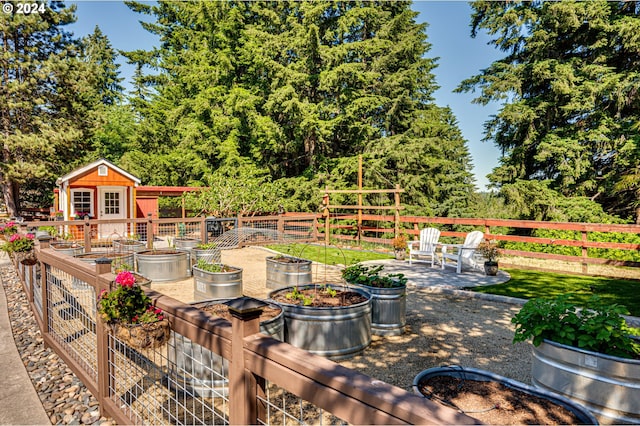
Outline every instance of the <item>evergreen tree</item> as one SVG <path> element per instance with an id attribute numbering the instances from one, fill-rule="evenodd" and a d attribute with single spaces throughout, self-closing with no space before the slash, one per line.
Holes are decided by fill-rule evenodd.
<path id="1" fill-rule="evenodd" d="M 637 75 L 640 70 L 640 5 L 634 1 L 596 1 L 529 2 L 503 2 L 483 1 L 473 2 L 472 34 L 482 28 L 495 37 L 491 42 L 505 53 L 505 57 L 460 85 L 459 90 L 482 90 L 476 102 L 502 101 L 504 105 L 498 114 L 485 124 L 486 140 L 492 140 L 505 152 L 500 164 L 489 178 L 498 185 L 516 185 L 521 180 L 549 180 L 549 188 L 565 196 L 585 196 L 600 202 L 607 212 L 631 218 L 638 203 L 640 181 L 632 179 L 637 176 L 640 135 L 634 125 L 640 121 L 640 82 Z"/>
<path id="2" fill-rule="evenodd" d="M 436 88 L 432 72 L 434 61 L 424 57 L 428 50 L 424 25 L 417 24 L 409 2 L 341 2 L 326 1 L 230 2 L 162 2 L 153 6 L 129 3 L 134 10 L 156 16 L 156 23 L 144 26 L 160 38 L 160 47 L 154 52 L 146 52 L 160 72 L 147 78 L 155 83 L 152 97 L 136 111 L 143 117 L 137 159 L 146 161 L 144 168 L 156 170 L 160 163 L 168 165 L 164 180 L 185 174 L 180 183 L 206 181 L 211 170 L 248 161 L 260 169 L 267 169 L 273 179 L 299 197 L 303 194 L 282 180 L 292 179 L 306 189 L 326 183 L 342 187 L 355 185 L 356 167 L 351 168 L 360 154 L 371 160 L 367 186 L 384 188 L 397 183 L 408 186 L 404 202 L 415 205 L 418 211 L 461 214 L 473 189 L 468 151 L 449 109 L 434 107 L 432 93 Z M 314 185 L 301 184 L 301 177 Z M 130 60 L 141 54 L 130 52 Z M 303 196 L 317 198 L 317 192 Z"/>
<path id="3" fill-rule="evenodd" d="M 73 7 L 65 8 L 63 3 L 55 1 L 49 3 L 43 12 L 38 14 L 1 14 L 0 19 L 0 42 L 3 54 L 0 60 L 0 129 L 3 139 L 2 159 L 0 163 L 0 183 L 8 213 L 14 216 L 19 214 L 21 193 L 30 188 L 39 194 L 50 194 L 53 181 L 59 175 L 61 166 L 68 166 L 76 153 L 86 147 L 83 136 L 91 129 L 94 117 L 90 114 L 90 107 L 94 100 L 94 80 L 78 56 L 78 49 L 71 36 L 63 27 L 75 20 Z"/>
<path id="4" fill-rule="evenodd" d="M 124 88 L 120 83 L 124 80 L 119 76 L 119 70 L 120 65 L 116 63 L 117 52 L 113 49 L 109 40 L 102 32 L 98 26 L 96 26 L 93 33 L 89 35 L 82 40 L 82 55 L 85 61 L 93 66 L 96 80 L 96 89 L 100 97 L 100 102 L 105 105 L 112 105 L 121 101 Z"/>

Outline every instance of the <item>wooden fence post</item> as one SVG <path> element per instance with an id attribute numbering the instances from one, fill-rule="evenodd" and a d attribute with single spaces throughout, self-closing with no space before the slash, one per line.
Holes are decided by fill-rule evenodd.
<path id="1" fill-rule="evenodd" d="M 267 304 L 260 300 L 245 296 L 225 303 L 229 307 L 229 311 L 232 317 L 232 327 L 231 356 L 229 374 L 229 400 L 230 404 L 229 419 L 229 424 L 257 424 L 258 412 L 257 396 L 259 380 L 251 371 L 245 368 L 244 357 L 244 338 L 259 332 L 260 315 Z"/>
<path id="2" fill-rule="evenodd" d="M 586 275 L 588 272 L 588 265 L 586 261 L 588 257 L 588 251 L 586 245 L 585 247 L 585 243 L 587 243 L 587 233 L 586 229 L 581 231 L 582 240 L 581 255 L 583 260 L 581 265 L 582 273 Z"/>
<path id="3" fill-rule="evenodd" d="M 153 249 L 154 233 L 153 228 L 153 224 L 152 213 L 148 213 L 147 216 L 147 224 L 146 228 L 147 238 L 147 248 L 149 249 Z"/>
<path id="4" fill-rule="evenodd" d="M 99 402 L 100 414 L 104 416 L 106 413 L 102 412 L 106 406 L 105 402 L 109 396 L 109 376 L 110 370 L 108 361 L 109 357 L 109 351 L 108 334 L 105 326 L 96 313 L 96 343 L 97 347 L 96 351 L 97 363 L 97 383 L 98 395 L 96 395 Z M 100 279 L 102 274 L 111 273 L 111 264 L 112 260 L 108 258 L 100 258 L 95 261 L 96 274 L 97 274 L 95 285 L 96 299 L 98 299 L 103 290 L 109 290 L 108 285 L 105 281 Z"/>

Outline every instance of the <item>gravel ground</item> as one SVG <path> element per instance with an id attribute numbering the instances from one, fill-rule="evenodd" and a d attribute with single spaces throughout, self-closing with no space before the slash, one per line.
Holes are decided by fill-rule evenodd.
<path id="1" fill-rule="evenodd" d="M 513 329 L 509 319 L 520 309 L 519 305 L 475 298 L 468 292 L 450 292 L 428 288 L 419 288 L 409 285 L 407 299 L 407 326 L 404 334 L 400 336 L 374 337 L 372 343 L 361 355 L 339 363 L 376 378 L 410 391 L 413 378 L 424 369 L 445 365 L 460 365 L 481 368 L 526 383 L 530 382 L 531 348 L 529 344 L 512 345 Z M 11 267 L 4 267 L 2 271 L 2 280 L 11 310 L 10 318 L 18 349 L 52 424 L 111 424 L 110 419 L 99 418 L 97 401 L 58 356 L 49 349 L 43 349 L 42 340 L 21 287 Z M 257 262 L 255 267 L 264 272 L 264 262 Z M 246 274 L 258 273 L 242 265 Z"/>

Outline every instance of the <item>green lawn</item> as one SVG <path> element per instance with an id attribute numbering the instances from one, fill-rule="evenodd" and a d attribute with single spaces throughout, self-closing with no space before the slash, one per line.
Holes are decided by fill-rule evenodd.
<path id="1" fill-rule="evenodd" d="M 506 270 L 511 276 L 511 280 L 502 284 L 478 287 L 467 289 L 473 291 L 529 299 L 538 297 L 553 298 L 560 294 L 569 294 L 572 300 L 577 304 L 583 303 L 593 295 L 597 295 L 604 301 L 608 303 L 616 303 L 625 306 L 633 316 L 640 316 L 640 281 L 634 280 L 614 279 L 565 274 L 561 274 L 527 270 L 508 269 Z"/>
<path id="2" fill-rule="evenodd" d="M 287 255 L 298 257 L 330 265 L 342 264 L 343 265 L 349 265 L 364 261 L 370 260 L 389 259 L 394 257 L 393 255 L 370 251 L 353 250 L 341 249 L 334 246 L 327 246 L 316 244 L 305 244 L 295 243 L 293 244 L 288 244 L 268 245 L 267 247 L 271 249 Z"/>

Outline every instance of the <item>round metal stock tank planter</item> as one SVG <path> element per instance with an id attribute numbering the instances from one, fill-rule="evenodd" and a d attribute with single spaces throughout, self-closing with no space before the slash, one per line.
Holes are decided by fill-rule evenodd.
<path id="1" fill-rule="evenodd" d="M 622 358 L 584 350 L 546 340 L 537 347 L 533 347 L 532 382 L 534 386 L 561 394 L 583 405 L 600 418 L 601 422 L 620 424 L 625 423 L 640 424 L 640 360 Z"/>
<path id="2" fill-rule="evenodd" d="M 207 249 L 201 249 L 195 248 L 191 250 L 191 256 L 192 264 L 197 264 L 199 259 L 203 259 L 209 263 L 221 263 L 221 252 L 219 248 Z"/>
<path id="3" fill-rule="evenodd" d="M 365 297 L 366 301 L 347 306 L 316 307 L 292 304 L 276 301 L 284 310 L 285 332 L 285 342 L 318 355 L 337 360 L 350 358 L 362 352 L 371 342 L 371 295 L 362 288 L 331 284 L 331 288 L 342 291 L 353 291 Z M 273 299 L 276 294 L 283 295 L 294 291 L 294 286 L 269 292 L 269 298 Z M 298 286 L 297 290 L 305 290 L 317 288 L 313 285 Z"/>
<path id="4" fill-rule="evenodd" d="M 406 324 L 406 286 L 386 288 L 368 286 L 357 284 L 352 284 L 363 289 L 372 295 L 371 306 L 372 318 L 371 322 L 372 334 L 382 336 L 400 335 L 404 332 L 404 328 Z"/>
<path id="5" fill-rule="evenodd" d="M 105 258 L 112 259 L 111 270 L 113 273 L 119 265 L 126 264 L 133 266 L 133 254 L 106 252 L 91 252 L 89 253 L 80 254 L 73 256 L 76 258 L 91 265 L 95 265 L 98 258 Z M 73 288 L 78 289 L 88 289 L 90 285 L 74 277 L 72 281 Z"/>
<path id="6" fill-rule="evenodd" d="M 495 374 L 489 371 L 469 367 L 451 366 L 446 366 L 427 369 L 419 373 L 413 380 L 412 387 L 415 394 L 430 398 L 421 392 L 421 382 L 434 377 L 454 377 L 459 379 L 486 382 L 495 382 L 523 393 L 545 399 L 555 404 L 564 408 L 573 414 L 576 418 L 580 420 L 580 424 L 591 425 L 598 424 L 597 420 L 586 408 L 575 402 L 563 396 L 541 389 L 537 389 L 524 383 Z M 473 417 L 473 413 L 466 414 Z"/>
<path id="7" fill-rule="evenodd" d="M 225 376 L 229 370 L 228 361 L 217 354 L 193 342 L 188 338 L 172 332 L 172 338 L 176 345 L 170 345 L 168 354 L 170 371 L 174 378 L 168 383 L 176 382 L 188 392 L 196 396 L 208 398 L 218 395 L 226 395 L 228 391 L 228 380 Z M 268 302 L 269 307 L 281 310 L 274 318 L 260 321 L 260 332 L 282 341 L 284 337 L 284 317 L 282 307 L 272 302 Z M 191 305 L 201 308 L 212 303 L 221 304 L 231 299 L 222 299 L 209 302 L 193 302 Z"/>
<path id="8" fill-rule="evenodd" d="M 266 258 L 266 287 L 270 289 L 278 289 L 293 286 L 300 286 L 312 283 L 312 274 L 311 265 L 313 263 L 309 260 L 285 256 L 271 256 Z"/>
<path id="9" fill-rule="evenodd" d="M 118 252 L 138 252 L 146 250 L 146 243 L 141 241 L 129 240 L 114 240 L 112 243 L 114 250 Z"/>
<path id="10" fill-rule="evenodd" d="M 50 247 L 58 253 L 67 255 L 71 256 L 75 256 L 83 253 L 85 248 L 81 245 L 76 243 L 62 242 L 51 242 Z"/>
<path id="11" fill-rule="evenodd" d="M 173 240 L 174 245 L 176 249 L 191 250 L 201 244 L 201 240 L 193 238 L 188 238 L 180 237 Z"/>
<path id="12" fill-rule="evenodd" d="M 220 299 L 228 299 L 242 296 L 242 277 L 243 269 L 227 265 L 219 264 L 214 264 L 226 269 L 226 271 L 220 272 L 212 272 L 201 269 L 193 265 L 194 295 L 196 300 Z"/>
<path id="13" fill-rule="evenodd" d="M 184 251 L 169 249 L 161 249 L 159 250 L 149 250 L 135 253 L 137 272 L 155 282 L 174 281 L 189 278 L 189 254 Z"/>

